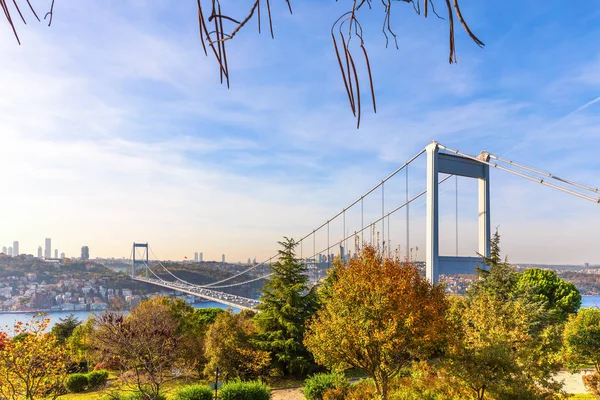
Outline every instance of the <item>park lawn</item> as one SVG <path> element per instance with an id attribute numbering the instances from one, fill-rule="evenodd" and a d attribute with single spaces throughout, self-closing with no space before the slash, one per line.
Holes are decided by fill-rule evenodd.
<path id="1" fill-rule="evenodd" d="M 109 380 L 109 385 L 103 389 L 92 391 L 88 391 L 81 393 L 69 393 L 60 397 L 60 399 L 67 400 L 98 400 L 102 398 L 118 388 L 118 384 L 116 384 L 114 380 Z M 179 389 L 185 386 L 201 383 L 202 384 L 206 382 L 187 377 L 184 377 L 165 383 L 162 391 L 169 399 Z"/>
<path id="2" fill-rule="evenodd" d="M 591 394 L 576 394 L 571 397 L 569 397 L 569 400 L 596 400 L 596 396 Z"/>

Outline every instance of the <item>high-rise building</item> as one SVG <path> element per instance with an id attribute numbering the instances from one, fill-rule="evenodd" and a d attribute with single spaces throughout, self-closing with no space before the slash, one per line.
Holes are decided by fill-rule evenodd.
<path id="1" fill-rule="evenodd" d="M 60 255 L 61 260 L 62 259 L 65 259 L 65 254 L 63 251 Z"/>
<path id="2" fill-rule="evenodd" d="M 222 254 L 222 263 L 225 263 L 225 254 Z"/>
<path id="3" fill-rule="evenodd" d="M 199 261 L 201 262 L 205 261 L 203 259 L 203 252 L 200 252 L 199 257 Z"/>
<path id="4" fill-rule="evenodd" d="M 42 247 L 40 245 L 38 248 L 38 258 L 40 258 L 41 259 L 43 255 L 42 251 Z"/>
<path id="5" fill-rule="evenodd" d="M 249 266 L 251 263 L 251 258 L 248 258 L 247 263 Z"/>
<path id="6" fill-rule="evenodd" d="M 46 238 L 45 241 L 44 257 L 47 259 L 50 259 L 51 257 L 51 238 Z"/>
<path id="7" fill-rule="evenodd" d="M 88 260 L 89 258 L 89 247 L 87 246 L 82 246 L 81 251 L 81 259 L 84 260 Z"/>
<path id="8" fill-rule="evenodd" d="M 194 261 L 197 262 L 198 262 L 198 252 L 195 252 L 194 255 Z"/>
<path id="9" fill-rule="evenodd" d="M 54 256 L 55 259 L 58 259 L 58 249 L 55 249 Z"/>
<path id="10" fill-rule="evenodd" d="M 2 249 L 2 253 L 8 255 L 8 251 L 6 246 L 3 246 Z"/>
<path id="11" fill-rule="evenodd" d="M 20 253 L 19 252 L 19 243 L 18 241 L 14 241 L 13 244 L 13 256 L 17 257 Z"/>
<path id="12" fill-rule="evenodd" d="M 12 256 L 13 255 L 13 251 L 12 247 L 9 247 L 8 250 L 8 256 Z"/>

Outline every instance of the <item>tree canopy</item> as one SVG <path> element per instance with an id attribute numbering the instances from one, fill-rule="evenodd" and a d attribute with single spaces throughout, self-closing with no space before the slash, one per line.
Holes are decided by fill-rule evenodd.
<path id="1" fill-rule="evenodd" d="M 335 264 L 335 276 L 327 298 L 308 327 L 308 332 L 305 342 L 318 363 L 332 369 L 358 368 L 374 380 L 379 395 L 387 399 L 389 382 L 403 368 L 409 366 L 413 360 L 430 356 L 445 345 L 447 324 L 444 313 L 447 307 L 444 291 L 442 285 L 432 285 L 422 276 L 413 264 L 386 257 L 369 245 L 358 251 L 358 257 L 351 259 L 346 267 L 338 258 Z"/>
<path id="2" fill-rule="evenodd" d="M 257 307 L 260 311 L 254 319 L 258 332 L 256 341 L 260 349 L 270 352 L 274 368 L 284 374 L 304 374 L 310 372 L 314 367 L 314 360 L 303 344 L 305 328 L 305 324 L 313 314 L 317 305 L 317 298 L 314 290 L 309 290 L 308 284 L 307 269 L 295 256 L 295 248 L 297 244 L 293 239 L 284 238 L 280 243 L 279 260 L 272 265 L 272 275 L 263 289 L 261 304 Z"/>

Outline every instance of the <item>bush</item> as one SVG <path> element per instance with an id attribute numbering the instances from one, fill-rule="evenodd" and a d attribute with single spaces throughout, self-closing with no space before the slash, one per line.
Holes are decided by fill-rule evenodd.
<path id="1" fill-rule="evenodd" d="M 173 400 L 213 400 L 213 392 L 208 386 L 202 385 L 191 385 L 183 388 L 176 392 Z"/>
<path id="2" fill-rule="evenodd" d="M 224 384 L 219 394 L 219 400 L 271 400 L 271 390 L 269 386 L 259 381 L 248 381 L 244 382 L 239 380 L 235 380 Z"/>
<path id="3" fill-rule="evenodd" d="M 104 385 L 107 381 L 109 376 L 108 371 L 104 370 L 98 370 L 88 373 L 87 375 L 89 388 L 91 389 L 95 389 L 100 387 Z"/>
<path id="4" fill-rule="evenodd" d="M 68 376 L 65 382 L 65 388 L 70 392 L 79 393 L 84 391 L 88 385 L 88 379 L 86 375 L 81 373 L 76 373 Z"/>
<path id="5" fill-rule="evenodd" d="M 595 395 L 600 397 L 600 376 L 596 371 L 592 374 L 584 375 L 582 378 L 584 385 L 588 391 L 589 392 Z"/>
<path id="6" fill-rule="evenodd" d="M 342 388 L 348 386 L 348 381 L 343 375 L 334 373 L 318 373 L 306 379 L 302 390 L 306 400 L 324 400 L 324 393 L 329 389 Z M 333 393 L 329 394 L 333 396 Z"/>

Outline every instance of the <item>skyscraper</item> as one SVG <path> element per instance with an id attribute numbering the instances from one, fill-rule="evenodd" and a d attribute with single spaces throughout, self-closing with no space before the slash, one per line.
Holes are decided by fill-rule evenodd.
<path id="1" fill-rule="evenodd" d="M 225 263 L 225 254 L 222 254 L 222 263 Z"/>
<path id="2" fill-rule="evenodd" d="M 13 255 L 13 251 L 12 247 L 9 247 L 8 250 L 8 256 L 12 256 Z"/>
<path id="3" fill-rule="evenodd" d="M 89 247 L 87 246 L 82 246 L 81 251 L 81 259 L 84 260 L 88 260 L 89 258 Z"/>
<path id="4" fill-rule="evenodd" d="M 63 251 L 60 255 L 61 260 L 62 259 L 65 259 L 65 254 Z"/>
<path id="5" fill-rule="evenodd" d="M 194 261 L 197 262 L 198 262 L 198 252 L 195 252 L 194 255 Z"/>
<path id="6" fill-rule="evenodd" d="M 14 241 L 13 244 L 13 256 L 17 257 L 20 253 L 19 252 L 19 243 L 18 241 Z"/>
<path id="7" fill-rule="evenodd" d="M 58 259 L 58 249 L 55 249 L 54 256 L 55 259 Z"/>
<path id="8" fill-rule="evenodd" d="M 199 261 L 202 262 L 203 262 L 203 252 L 200 252 L 199 257 Z"/>
<path id="9" fill-rule="evenodd" d="M 41 259 L 43 255 L 42 248 L 40 245 L 38 248 L 38 258 L 40 258 Z"/>
<path id="10" fill-rule="evenodd" d="M 2 249 L 2 253 L 8 255 L 8 251 L 6 246 L 3 246 Z"/>
<path id="11" fill-rule="evenodd" d="M 46 238 L 45 241 L 44 257 L 47 259 L 50 259 L 51 257 L 51 238 Z"/>

